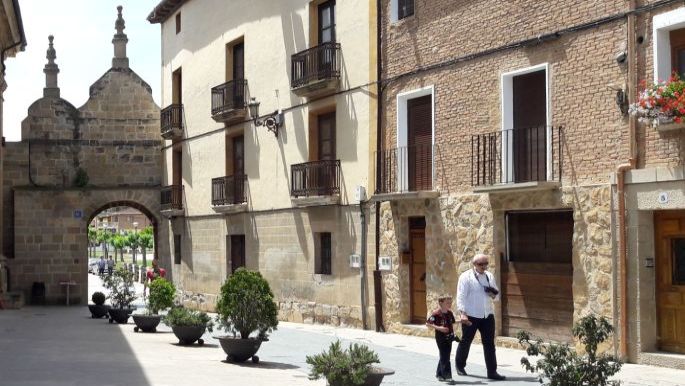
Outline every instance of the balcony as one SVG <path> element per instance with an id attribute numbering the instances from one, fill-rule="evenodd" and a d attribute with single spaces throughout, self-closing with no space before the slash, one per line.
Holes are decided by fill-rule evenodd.
<path id="1" fill-rule="evenodd" d="M 183 196 L 183 185 L 169 185 L 161 188 L 161 213 L 166 217 L 175 217 L 184 215 Z"/>
<path id="2" fill-rule="evenodd" d="M 555 189 L 560 186 L 563 158 L 563 131 L 562 127 L 541 126 L 537 127 L 505 130 L 471 136 L 471 182 L 475 192 L 487 192 Z"/>
<path id="3" fill-rule="evenodd" d="M 323 160 L 291 165 L 291 194 L 294 204 L 300 206 L 329 204 L 338 203 L 340 199 L 340 183 L 341 177 L 340 164 L 340 160 Z"/>
<path id="4" fill-rule="evenodd" d="M 309 98 L 320 96 L 334 92 L 338 89 L 341 64 L 340 43 L 329 42 L 292 55 L 291 60 L 291 89 L 296 95 Z"/>
<path id="5" fill-rule="evenodd" d="M 236 175 L 216 178 L 212 178 L 212 205 L 215 212 L 222 213 L 231 213 L 247 211 L 247 175 Z"/>
<path id="6" fill-rule="evenodd" d="M 375 156 L 377 179 L 376 190 L 373 199 L 380 201 L 403 199 L 434 198 L 440 195 L 433 187 L 434 151 L 438 147 L 431 145 L 414 145 L 412 146 L 400 147 L 378 151 Z"/>
<path id="7" fill-rule="evenodd" d="M 239 79 L 227 82 L 211 89 L 211 114 L 213 119 L 217 122 L 230 124 L 245 120 L 247 113 L 247 80 Z"/>
<path id="8" fill-rule="evenodd" d="M 183 119 L 184 113 L 183 104 L 173 104 L 161 110 L 160 116 L 161 134 L 164 139 L 182 138 L 184 129 Z"/>

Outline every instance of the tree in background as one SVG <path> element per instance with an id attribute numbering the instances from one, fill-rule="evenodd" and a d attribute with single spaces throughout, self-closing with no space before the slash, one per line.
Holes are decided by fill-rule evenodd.
<path id="1" fill-rule="evenodd" d="M 95 245 L 97 242 L 97 232 L 94 226 L 89 226 L 88 229 L 89 254 L 89 257 L 94 257 Z"/>
<path id="2" fill-rule="evenodd" d="M 137 264 L 137 250 L 140 246 L 140 237 L 139 232 L 131 231 L 133 232 L 127 232 L 126 234 L 127 246 L 131 247 L 132 253 L 133 264 Z"/>
<path id="3" fill-rule="evenodd" d="M 117 260 L 117 252 L 119 252 L 119 258 L 120 256 L 122 262 L 124 261 L 123 254 L 123 249 L 126 245 L 124 237 L 120 234 L 115 234 L 112 238 L 111 243 L 114 249 L 115 253 L 115 263 Z"/>
<path id="4" fill-rule="evenodd" d="M 112 233 L 105 229 L 99 229 L 101 230 L 97 230 L 96 235 L 97 242 L 103 245 L 105 259 L 109 258 L 108 257 L 108 245 L 112 237 Z"/>
<path id="5" fill-rule="evenodd" d="M 150 225 L 142 230 L 139 234 L 139 239 L 142 250 L 143 266 L 147 266 L 146 251 L 153 248 L 154 246 L 153 228 Z"/>

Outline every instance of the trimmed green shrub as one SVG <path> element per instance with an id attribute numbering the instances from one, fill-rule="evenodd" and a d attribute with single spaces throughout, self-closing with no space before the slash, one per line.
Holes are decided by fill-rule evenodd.
<path id="1" fill-rule="evenodd" d="M 88 185 L 89 181 L 89 177 L 87 173 L 84 169 L 79 167 L 76 172 L 76 174 L 74 178 L 73 185 L 76 187 L 84 187 Z"/>
<path id="2" fill-rule="evenodd" d="M 105 277 L 104 282 L 104 287 L 110 291 L 108 298 L 112 301 L 112 307 L 121 309 L 125 308 L 129 308 L 130 305 L 137 297 L 134 290 L 134 284 L 133 273 L 122 267 L 120 267 L 115 270 L 113 274 Z"/>
<path id="3" fill-rule="evenodd" d="M 306 357 L 306 363 L 312 366 L 309 376 L 310 379 L 314 380 L 325 377 L 330 385 L 360 385 L 364 383 L 374 363 L 380 363 L 378 356 L 374 351 L 364 345 L 354 343 L 350 345 L 348 349 L 343 350 L 339 340 L 330 344 L 328 351 L 323 351 L 322 353 Z"/>
<path id="4" fill-rule="evenodd" d="M 91 299 L 95 305 L 103 305 L 106 299 L 106 297 L 104 293 L 98 291 L 93 293 Z"/>
<path id="5" fill-rule="evenodd" d="M 176 293 L 176 289 L 173 283 L 161 277 L 152 281 L 149 286 L 150 288 L 150 293 L 148 299 L 148 310 L 153 314 L 158 314 L 159 311 L 172 307 Z"/>
<path id="6" fill-rule="evenodd" d="M 217 321 L 220 326 L 235 336 L 239 334 L 242 339 L 247 339 L 252 332 L 258 331 L 260 339 L 266 339 L 268 333 L 275 329 L 278 325 L 277 314 L 277 306 L 268 283 L 259 272 L 250 271 L 240 268 L 228 278 L 221 288 L 221 293 L 217 303 Z"/>
<path id="7" fill-rule="evenodd" d="M 573 328 L 573 334 L 585 347 L 585 355 L 579 354 L 567 344 L 546 344 L 539 338 L 533 341 L 530 333 L 521 330 L 517 335 L 520 344 L 526 347 L 526 353 L 530 356 L 543 356 L 533 365 L 526 356 L 520 360 L 525 370 L 538 374 L 540 383 L 550 386 L 596 386 L 619 385 L 618 381 L 609 381 L 608 378 L 619 372 L 622 365 L 621 361 L 611 355 L 597 354 L 598 346 L 609 338 L 614 329 L 605 317 L 598 318 L 592 315 L 579 319 Z"/>
<path id="8" fill-rule="evenodd" d="M 163 318 L 164 323 L 171 327 L 175 326 L 192 327 L 205 327 L 209 332 L 213 331 L 214 322 L 210 318 L 205 312 L 190 310 L 184 307 L 172 307 L 168 313 Z"/>

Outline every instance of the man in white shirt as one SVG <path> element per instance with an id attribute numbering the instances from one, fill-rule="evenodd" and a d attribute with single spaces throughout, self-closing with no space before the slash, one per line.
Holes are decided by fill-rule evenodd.
<path id="1" fill-rule="evenodd" d="M 476 332 L 479 330 L 483 347 L 487 371 L 487 378 L 497 380 L 504 380 L 505 377 L 497 373 L 497 365 L 494 340 L 495 336 L 495 324 L 492 300 L 499 299 L 499 291 L 493 275 L 486 271 L 489 263 L 487 255 L 478 254 L 471 260 L 473 267 L 460 275 L 457 287 L 457 308 L 462 326 L 462 337 L 457 349 L 455 363 L 458 375 L 467 375 L 465 368 L 471 344 Z"/>

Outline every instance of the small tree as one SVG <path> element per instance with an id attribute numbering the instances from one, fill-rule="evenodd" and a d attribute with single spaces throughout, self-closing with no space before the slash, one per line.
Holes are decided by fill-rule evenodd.
<path id="1" fill-rule="evenodd" d="M 275 329 L 278 325 L 277 314 L 277 306 L 268 283 L 259 272 L 250 271 L 240 268 L 228 278 L 221 288 L 221 293 L 217 305 L 217 323 L 235 336 L 239 334 L 242 339 L 247 339 L 252 332 L 259 331 L 259 339 L 266 339 L 268 333 Z"/>
<path id="2" fill-rule="evenodd" d="M 126 233 L 127 245 L 131 248 L 132 252 L 132 259 L 134 264 L 138 263 L 137 262 L 137 249 L 139 248 L 140 244 L 140 237 L 139 232 L 135 231 L 131 231 L 133 232 L 128 232 Z"/>
<path id="3" fill-rule="evenodd" d="M 139 240 L 142 251 L 143 265 L 147 267 L 147 263 L 146 254 L 147 250 L 154 247 L 153 238 L 153 232 L 152 227 L 146 227 L 140 232 L 139 236 Z"/>
<path id="4" fill-rule="evenodd" d="M 88 235 L 89 247 L 90 257 L 94 257 L 95 251 L 95 245 L 97 242 L 97 232 L 95 227 L 89 225 L 88 230 Z"/>
<path id="5" fill-rule="evenodd" d="M 123 263 L 123 249 L 125 246 L 125 241 L 122 235 L 118 234 L 117 234 L 112 237 L 112 239 L 111 243 L 114 249 L 115 253 L 115 261 L 117 261 L 117 253 L 118 251 L 119 255 Z"/>
<path id="6" fill-rule="evenodd" d="M 341 343 L 339 340 L 330 344 L 328 351 L 315 355 L 306 357 L 306 362 L 313 367 L 310 372 L 309 378 L 313 380 L 319 379 L 324 376 L 330 385 L 360 385 L 364 383 L 371 368 L 373 363 L 380 363 L 378 356 L 375 352 L 364 345 L 354 343 L 350 345 L 348 349 L 344 350 L 341 347 Z"/>
<path id="7" fill-rule="evenodd" d="M 104 285 L 110 292 L 108 297 L 111 301 L 113 307 L 121 309 L 125 308 L 129 308 L 130 305 L 137 297 L 134 290 L 134 284 L 133 273 L 127 270 L 123 267 L 120 267 L 114 271 L 113 275 L 106 276 L 104 280 Z"/>
<path id="8" fill-rule="evenodd" d="M 606 318 L 602 317 L 598 319 L 592 314 L 579 320 L 572 329 L 573 334 L 585 348 L 585 355 L 580 355 L 567 344 L 546 344 L 540 339 L 533 341 L 530 333 L 521 330 L 517 335 L 520 344 L 526 347 L 526 353 L 530 356 L 542 356 L 534 366 L 526 356 L 520 360 L 526 370 L 534 373 L 538 373 L 540 382 L 550 386 L 596 386 L 619 385 L 618 381 L 607 380 L 621 369 L 622 363 L 611 355 L 597 354 L 598 346 L 608 338 L 613 332 L 613 328 Z"/>
<path id="9" fill-rule="evenodd" d="M 156 278 L 150 285 L 150 294 L 148 298 L 148 310 L 153 314 L 158 314 L 160 310 L 163 310 L 172 307 L 176 293 L 176 289 L 173 283 L 163 278 Z"/>

